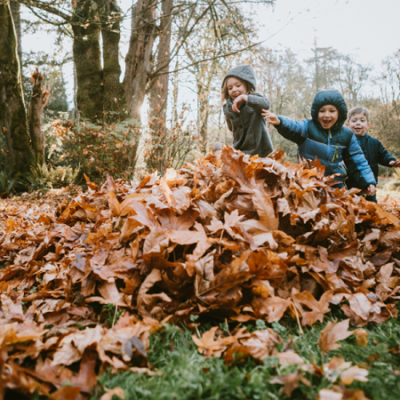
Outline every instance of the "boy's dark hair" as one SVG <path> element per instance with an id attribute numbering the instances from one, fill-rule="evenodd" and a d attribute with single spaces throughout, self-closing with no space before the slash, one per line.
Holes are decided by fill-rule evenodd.
<path id="1" fill-rule="evenodd" d="M 348 120 L 349 122 L 352 117 L 353 116 L 357 114 L 362 114 L 366 117 L 368 122 L 370 121 L 370 113 L 368 109 L 362 106 L 357 106 L 350 109 L 350 111 L 348 113 Z"/>

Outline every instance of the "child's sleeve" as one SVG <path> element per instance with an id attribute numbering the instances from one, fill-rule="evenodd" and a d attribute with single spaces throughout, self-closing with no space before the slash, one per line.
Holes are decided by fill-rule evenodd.
<path id="1" fill-rule="evenodd" d="M 268 110 L 270 107 L 270 102 L 269 100 L 258 93 L 257 93 L 253 95 L 248 95 L 247 105 L 254 109 L 256 111 L 261 114 L 261 113 L 263 109 Z"/>
<path id="2" fill-rule="evenodd" d="M 228 128 L 231 132 L 233 131 L 231 119 L 230 121 L 230 118 L 226 115 L 225 114 L 225 118 Z"/>
<path id="3" fill-rule="evenodd" d="M 381 142 L 381 141 L 378 140 L 378 164 L 380 164 L 388 167 L 390 162 L 395 161 L 396 161 L 396 158 L 387 151 Z"/>
<path id="4" fill-rule="evenodd" d="M 351 141 L 348 147 L 344 150 L 343 155 L 343 159 L 348 170 L 350 176 L 355 177 L 357 176 L 360 181 L 356 185 L 361 189 L 367 189 L 371 184 L 376 186 L 376 180 L 367 160 L 366 159 L 362 150 L 360 147 L 354 134 L 353 133 Z"/>
<path id="5" fill-rule="evenodd" d="M 223 106 L 223 111 L 227 125 L 228 128 L 232 133 L 233 129 L 231 119 L 230 120 L 229 114 L 227 110 L 227 104 L 226 102 Z"/>
<path id="6" fill-rule="evenodd" d="M 307 139 L 308 133 L 308 120 L 297 121 L 283 116 L 278 116 L 281 122 L 280 124 L 275 127 L 280 134 L 287 139 L 299 145 L 303 143 Z"/>

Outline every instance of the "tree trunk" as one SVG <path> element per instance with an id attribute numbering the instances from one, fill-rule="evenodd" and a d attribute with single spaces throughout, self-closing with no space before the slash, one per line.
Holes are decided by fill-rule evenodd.
<path id="1" fill-rule="evenodd" d="M 138 0 L 135 5 L 132 11 L 132 25 L 129 49 L 126 58 L 126 71 L 124 81 L 124 88 L 130 117 L 140 121 L 140 113 L 146 92 L 146 88 L 151 70 L 152 53 L 152 49 L 155 37 L 155 24 L 154 26 L 155 13 L 154 2 L 151 0 Z"/>
<path id="2" fill-rule="evenodd" d="M 100 25 L 92 20 L 97 16 L 94 10 L 90 7 L 91 3 L 84 0 L 78 0 L 76 8 L 82 10 L 76 19 L 76 23 L 72 23 L 72 27 L 74 35 L 73 46 L 73 55 L 76 68 L 77 84 L 77 105 L 80 113 L 80 117 L 85 119 L 94 120 L 103 118 L 103 73 L 101 65 L 100 36 Z M 89 21 L 85 25 L 84 21 Z"/>
<path id="3" fill-rule="evenodd" d="M 148 82 L 151 69 L 152 53 L 152 49 L 155 37 L 155 27 L 154 23 L 155 15 L 155 3 L 151 0 L 137 0 L 132 12 L 132 23 L 129 49 L 126 58 L 126 70 L 123 84 L 129 117 L 136 120 L 140 123 L 141 119 L 141 109 L 146 93 L 146 87 Z M 130 150 L 130 158 L 135 161 L 140 138 L 137 137 Z"/>
<path id="4" fill-rule="evenodd" d="M 175 69 L 173 81 L 173 101 L 172 120 L 172 124 L 174 128 L 178 128 L 178 107 L 179 87 L 179 70 L 178 72 L 179 66 L 179 60 L 178 57 L 174 69 Z"/>
<path id="5" fill-rule="evenodd" d="M 0 0 L 0 104 L 0 129 L 5 135 L 10 157 L 10 169 L 15 172 L 27 172 L 34 163 L 34 155 L 30 146 L 27 125 L 26 114 L 22 91 L 20 64 L 19 63 L 17 53 L 17 42 L 10 8 L 8 2 Z"/>
<path id="6" fill-rule="evenodd" d="M 10 2 L 10 8 L 12 13 L 12 17 L 14 22 L 15 29 L 17 40 L 17 48 L 19 60 L 22 70 L 22 46 L 21 41 L 22 37 L 21 28 L 20 7 L 20 3 L 14 2 Z"/>
<path id="7" fill-rule="evenodd" d="M 198 100 L 198 123 L 199 135 L 201 139 L 201 149 L 203 153 L 207 153 L 208 135 L 208 129 L 209 107 L 210 109 L 209 100 L 209 96 L 212 79 L 213 79 L 217 64 L 216 60 L 211 61 L 211 66 L 208 64 L 201 65 L 198 73 L 197 74 Z"/>
<path id="8" fill-rule="evenodd" d="M 33 150 L 36 158 L 36 165 L 42 166 L 45 162 L 45 138 L 42 130 L 43 116 L 43 108 L 45 105 L 49 94 L 46 90 L 42 88 L 43 75 L 36 71 L 32 73 L 32 78 L 33 82 L 31 102 L 29 108 L 29 126 Z"/>
<path id="9" fill-rule="evenodd" d="M 101 7 L 100 13 L 101 17 L 102 27 L 101 31 L 102 35 L 104 92 L 104 110 L 108 113 L 106 117 L 106 121 L 113 121 L 117 119 L 124 119 L 125 115 L 121 114 L 126 105 L 123 99 L 122 86 L 120 82 L 121 69 L 119 61 L 120 24 L 121 22 L 121 11 L 117 4 L 117 0 L 97 0 Z"/>
<path id="10" fill-rule="evenodd" d="M 149 126 L 151 130 L 152 142 L 152 150 L 149 156 L 147 164 L 150 169 L 156 169 L 163 174 L 165 167 L 164 150 L 166 130 L 166 117 L 168 94 L 170 49 L 171 35 L 171 16 L 173 0 L 163 0 L 162 5 L 162 10 L 161 21 L 159 29 L 160 34 L 157 52 L 157 60 L 153 68 L 155 70 L 160 70 L 163 74 L 155 78 L 150 89 L 149 103 L 150 107 L 149 114 Z M 164 64 L 167 64 L 165 68 L 161 69 Z"/>

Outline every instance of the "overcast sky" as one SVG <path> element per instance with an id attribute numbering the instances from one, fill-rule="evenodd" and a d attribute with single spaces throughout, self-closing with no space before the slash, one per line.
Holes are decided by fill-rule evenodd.
<path id="1" fill-rule="evenodd" d="M 289 48 L 296 53 L 301 54 L 312 48 L 315 38 L 319 47 L 333 47 L 342 53 L 356 55 L 360 63 L 370 64 L 375 68 L 379 67 L 382 60 L 396 51 L 400 48 L 400 0 L 277 0 L 273 9 L 265 9 L 259 18 L 263 26 L 260 33 L 260 39 L 262 40 L 279 31 L 275 36 L 267 41 L 266 45 L 274 49 Z M 287 26 L 288 20 L 294 18 Z"/>
<path id="2" fill-rule="evenodd" d="M 274 50 L 281 50 L 289 48 L 302 59 L 309 57 L 311 49 L 316 39 L 318 47 L 332 47 L 345 54 L 353 54 L 358 62 L 371 65 L 374 69 L 373 73 L 378 73 L 382 60 L 392 54 L 400 48 L 400 0 L 276 0 L 276 4 L 273 8 L 258 5 L 252 7 L 256 12 L 254 22 L 259 28 L 259 39 L 264 40 L 274 35 L 265 42 L 265 46 Z M 35 35 L 26 35 L 23 39 L 23 51 L 38 50 L 49 52 L 53 51 L 52 37 L 39 33 Z M 73 77 L 71 64 L 64 67 L 65 78 L 68 82 L 68 90 L 69 100 L 72 101 L 72 87 Z M 127 20 L 121 36 L 126 48 L 129 40 L 129 31 L 130 21 Z M 132 4 L 132 0 L 121 0 L 121 6 L 125 11 Z"/>

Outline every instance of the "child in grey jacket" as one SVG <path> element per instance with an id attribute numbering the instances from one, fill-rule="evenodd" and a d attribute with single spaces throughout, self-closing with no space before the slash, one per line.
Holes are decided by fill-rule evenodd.
<path id="1" fill-rule="evenodd" d="M 229 129 L 233 134 L 233 144 L 234 148 L 251 155 L 258 155 L 261 157 L 266 157 L 273 151 L 273 147 L 269 133 L 265 122 L 261 114 L 262 110 L 270 108 L 270 102 L 259 93 L 255 93 L 256 87 L 256 79 L 254 69 L 249 65 L 242 65 L 234 68 L 226 75 L 222 83 L 221 96 L 225 118 Z"/>

